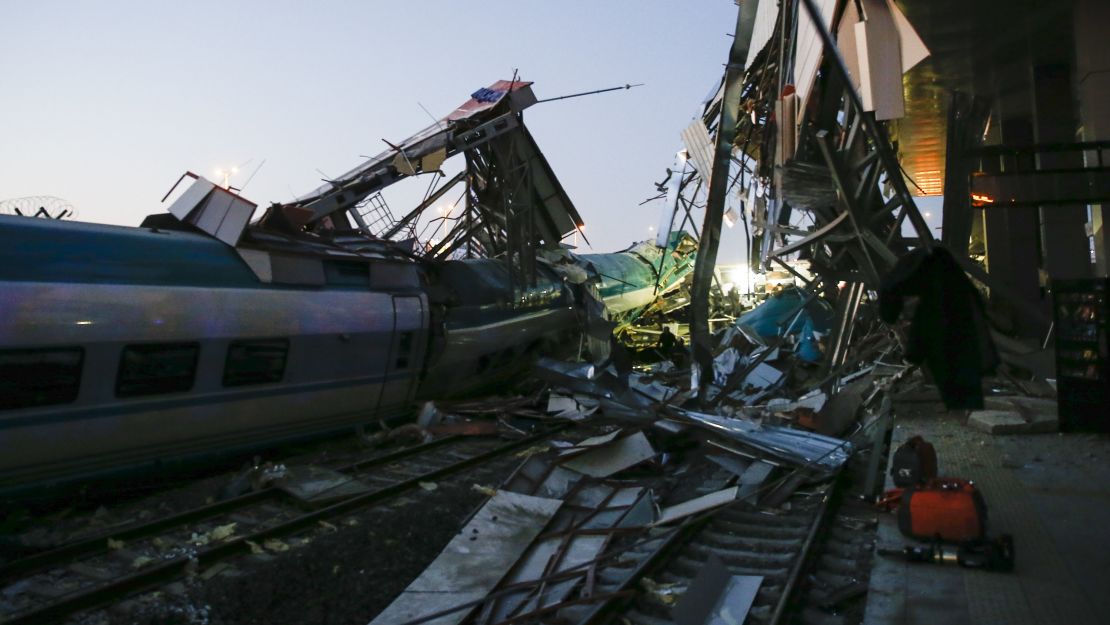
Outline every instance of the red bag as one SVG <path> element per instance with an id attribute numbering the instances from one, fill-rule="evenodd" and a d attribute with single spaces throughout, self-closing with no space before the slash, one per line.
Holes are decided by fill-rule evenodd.
<path id="1" fill-rule="evenodd" d="M 907 536 L 923 539 L 934 539 L 938 537 L 943 541 L 960 542 L 983 538 L 986 532 L 987 514 L 985 503 L 980 493 L 972 482 L 958 478 L 937 478 L 915 487 L 907 488 L 903 494 L 898 510 L 898 522 L 900 531 Z"/>

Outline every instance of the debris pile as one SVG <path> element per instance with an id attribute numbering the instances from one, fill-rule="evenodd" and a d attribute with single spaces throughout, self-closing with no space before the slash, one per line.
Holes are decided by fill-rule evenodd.
<path id="1" fill-rule="evenodd" d="M 832 315 L 828 306 L 789 292 L 720 331 L 710 391 L 699 396 L 696 375 L 667 360 L 625 375 L 611 359 L 597 363 L 539 359 L 535 371 L 545 390 L 533 396 L 439 406 L 442 415 L 487 414 L 488 422 L 526 430 L 529 422 L 571 421 L 597 433 L 581 440 L 555 440 L 523 452 L 520 467 L 497 488 L 484 490 L 489 499 L 434 561 L 371 625 L 450 624 L 468 622 L 495 624 L 541 619 L 575 622 L 617 600 L 649 596 L 675 616 L 688 611 L 741 623 L 749 609 L 769 614 L 782 596 L 783 584 L 806 541 L 779 541 L 784 554 L 760 556 L 773 567 L 771 576 L 732 576 L 721 566 L 712 577 L 679 584 L 652 579 L 630 562 L 651 561 L 678 537 L 726 510 L 769 524 L 785 514 L 815 520 L 833 482 L 850 458 L 882 438 L 891 416 L 888 389 L 909 367 L 875 361 L 854 363 L 819 386 L 810 348 L 818 350 Z M 442 421 L 421 417 L 425 428 Z M 739 534 L 728 540 L 752 541 Z"/>

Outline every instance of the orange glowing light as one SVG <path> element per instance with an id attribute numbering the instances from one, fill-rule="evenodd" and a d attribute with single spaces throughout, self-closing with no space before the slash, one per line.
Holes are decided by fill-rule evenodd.
<path id="1" fill-rule="evenodd" d="M 994 204 L 995 200 L 989 196 L 984 194 L 971 193 L 972 207 L 982 207 L 990 204 Z"/>

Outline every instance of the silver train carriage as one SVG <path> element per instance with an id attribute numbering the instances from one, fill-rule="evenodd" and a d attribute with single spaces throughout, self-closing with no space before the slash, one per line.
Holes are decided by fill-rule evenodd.
<path id="1" fill-rule="evenodd" d="M 203 234 L 163 228 L 134 228 L 0 216 L 0 433 L 0 497 L 40 494 L 43 487 L 169 465 L 192 458 L 250 449 L 410 414 L 414 398 L 450 397 L 488 389 L 521 371 L 521 359 L 563 340 L 575 327 L 567 288 L 555 273 L 545 268 L 532 288 L 506 291 L 507 271 L 497 261 L 458 261 L 438 265 L 429 288 L 428 267 L 382 243 L 365 240 L 353 247 L 251 231 L 235 249 Z"/>

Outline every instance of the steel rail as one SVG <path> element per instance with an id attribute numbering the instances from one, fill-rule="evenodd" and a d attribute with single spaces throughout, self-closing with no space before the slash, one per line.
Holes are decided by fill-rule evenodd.
<path id="1" fill-rule="evenodd" d="M 179 558 L 151 566 L 141 571 L 98 586 L 67 595 L 52 603 L 14 614 L 0 621 L 6 625 L 27 625 L 56 621 L 77 611 L 92 608 L 138 591 L 158 585 L 187 574 L 190 568 L 209 566 L 218 561 L 242 553 L 250 553 L 251 544 L 306 528 L 322 520 L 382 502 L 417 487 L 419 483 L 434 480 L 466 469 L 543 439 L 572 425 L 567 422 L 528 437 L 514 441 L 474 456 L 368 493 L 350 498 L 264 529 L 200 550 L 189 558 Z"/>
<path id="2" fill-rule="evenodd" d="M 580 621 L 577 625 L 599 625 L 606 622 L 612 622 L 612 617 L 628 609 L 632 599 L 623 592 L 634 589 L 641 578 L 663 567 L 685 546 L 696 542 L 698 535 L 712 519 L 716 509 L 700 516 L 691 517 L 665 538 L 657 550 L 634 567 L 633 571 L 615 590 L 613 598 L 600 603 Z M 776 625 L 780 622 L 798 586 L 798 581 L 811 559 L 816 538 L 828 520 L 831 500 L 838 495 L 841 484 L 839 472 L 825 493 L 789 572 L 781 593 L 768 624 Z"/>
<path id="3" fill-rule="evenodd" d="M 281 491 L 274 486 L 147 522 L 106 532 L 17 560 L 0 565 L 0 582 L 6 582 L 17 576 L 67 563 L 77 557 L 92 555 L 109 551 L 109 541 L 123 541 L 150 536 L 176 526 L 181 526 L 233 511 L 277 497 Z M 428 451 L 458 440 L 460 436 L 449 436 L 381 456 L 351 463 L 334 470 L 345 473 L 389 463 Z"/>
<path id="4" fill-rule="evenodd" d="M 781 620 L 790 601 L 793 597 L 798 586 L 798 581 L 810 560 L 813 553 L 814 542 L 819 532 L 828 520 L 831 500 L 837 495 L 841 486 L 841 475 L 839 472 L 834 479 L 832 484 L 826 492 L 818 510 L 797 558 L 792 566 L 781 596 L 769 621 L 769 625 L 777 625 Z"/>

